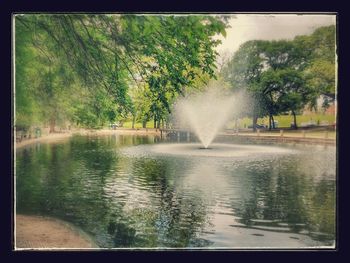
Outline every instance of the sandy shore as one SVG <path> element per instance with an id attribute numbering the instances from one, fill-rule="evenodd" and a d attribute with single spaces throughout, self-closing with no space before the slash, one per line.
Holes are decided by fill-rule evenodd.
<path id="1" fill-rule="evenodd" d="M 15 228 L 16 240 L 15 245 L 16 249 L 43 249 L 66 248 L 95 248 L 98 246 L 87 235 L 70 224 L 60 220 L 46 217 L 37 216 L 19 215 L 17 213 L 16 218 L 16 230 Z"/>

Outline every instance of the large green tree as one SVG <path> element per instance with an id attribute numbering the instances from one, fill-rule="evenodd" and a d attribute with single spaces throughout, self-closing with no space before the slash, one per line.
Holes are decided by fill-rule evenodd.
<path id="1" fill-rule="evenodd" d="M 274 125 L 273 116 L 290 110 L 294 119 L 294 127 L 297 128 L 296 121 L 296 113 L 312 100 L 316 98 L 311 96 L 316 94 L 314 93 L 310 85 L 308 85 L 304 79 L 303 71 L 308 64 L 308 54 L 299 46 L 295 44 L 295 41 L 280 40 L 278 41 L 263 41 L 259 42 L 260 46 L 259 51 L 259 56 L 263 58 L 263 65 L 264 69 L 261 75 L 261 79 L 257 84 L 256 89 L 263 94 L 265 103 L 269 118 L 270 130 Z"/>
<path id="2" fill-rule="evenodd" d="M 293 127 L 297 128 L 296 114 L 306 106 L 310 101 L 314 99 L 315 95 L 314 91 L 307 84 L 303 75 L 300 71 L 291 68 L 281 69 L 276 70 L 270 69 L 264 72 L 263 72 L 261 80 L 257 88 L 262 90 L 266 104 L 267 111 L 269 115 L 269 127 L 275 129 L 273 116 L 282 113 L 291 111 L 293 118 Z"/>
<path id="3" fill-rule="evenodd" d="M 285 112 L 291 112 L 293 116 L 294 127 L 297 128 L 296 121 L 296 114 L 306 106 L 315 106 L 316 102 L 320 95 L 326 96 L 325 107 L 328 101 L 335 99 L 335 35 L 334 26 L 318 28 L 312 35 L 306 36 L 299 36 L 292 40 L 265 41 L 259 40 L 249 41 L 243 44 L 228 63 L 223 68 L 222 73 L 224 77 L 232 86 L 236 90 L 244 90 L 251 98 L 247 115 L 253 116 L 253 125 L 255 129 L 257 117 L 269 115 L 270 130 L 274 126 L 273 116 Z"/>
<path id="4" fill-rule="evenodd" d="M 261 41 L 254 40 L 252 41 L 248 41 L 242 44 L 239 49 L 222 69 L 221 73 L 224 79 L 232 86 L 234 90 L 246 94 L 242 96 L 245 97 L 247 105 L 242 110 L 242 114 L 252 117 L 254 132 L 256 129 L 257 119 L 266 115 L 266 102 L 264 99 L 264 95 L 259 87 L 261 76 L 264 70 L 264 58 L 260 56 Z"/>
<path id="5" fill-rule="evenodd" d="M 329 106 L 329 102 L 333 102 L 335 100 L 336 86 L 336 29 L 333 25 L 331 26 L 321 27 L 315 30 L 311 35 L 305 36 L 299 36 L 295 38 L 295 42 L 309 55 L 309 62 L 305 70 L 305 76 L 310 86 L 319 94 L 324 96 L 324 106 L 325 108 Z M 313 103 L 315 106 L 316 102 Z"/>
<path id="6" fill-rule="evenodd" d="M 15 82 L 16 88 L 15 93 L 15 97 L 16 113 L 15 111 L 16 125 L 21 129 L 28 129 L 30 125 L 36 121 L 35 117 L 36 115 L 37 105 L 35 101 L 33 94 L 31 85 L 27 84 L 31 82 L 30 76 L 32 75 L 33 69 L 31 62 L 35 59 L 35 51 L 30 45 L 26 44 L 31 41 L 31 31 L 27 30 L 24 26 L 18 25 L 16 23 L 16 32 L 15 39 L 16 43 L 15 54 Z"/>
<path id="7" fill-rule="evenodd" d="M 163 114 L 170 112 L 170 104 L 174 97 L 182 93 L 185 88 L 191 86 L 199 73 L 205 73 L 214 78 L 216 52 L 213 48 L 221 42 L 213 39 L 213 35 L 225 33 L 226 20 L 222 17 L 207 16 L 171 15 L 138 15 L 76 14 L 55 14 L 53 15 L 28 15 L 16 17 L 16 23 L 20 23 L 40 37 L 44 34 L 48 40 L 41 45 L 45 46 L 50 45 L 56 47 L 50 50 L 50 54 L 60 60 L 64 60 L 82 84 L 103 101 L 110 100 L 117 105 L 117 112 L 110 109 L 105 112 L 109 117 L 124 112 L 133 112 L 136 107 L 131 105 L 132 101 L 128 92 L 128 87 L 131 80 L 138 88 L 147 85 L 151 94 L 151 114 L 159 124 Z"/>

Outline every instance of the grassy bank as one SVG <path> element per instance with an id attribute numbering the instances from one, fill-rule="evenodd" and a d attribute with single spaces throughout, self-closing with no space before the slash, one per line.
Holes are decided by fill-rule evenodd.
<path id="1" fill-rule="evenodd" d="M 308 115 L 298 115 L 296 116 L 297 120 L 297 124 L 299 127 L 303 124 L 310 123 L 314 123 L 318 125 L 326 124 L 331 125 L 335 122 L 335 115 L 312 114 Z M 274 116 L 274 120 L 278 122 L 278 127 L 290 127 L 293 122 L 293 116 L 291 115 L 280 115 L 278 116 Z M 252 123 L 252 119 L 250 118 L 243 118 L 241 119 L 240 119 L 238 124 L 239 128 L 243 128 L 253 124 Z M 260 124 L 268 125 L 269 124 L 269 120 L 268 116 L 263 118 L 259 118 L 257 123 Z M 235 124 L 232 120 L 231 122 L 228 123 L 227 128 L 234 128 Z"/>
<path id="2" fill-rule="evenodd" d="M 297 115 L 297 125 L 301 127 L 303 123 L 308 123 L 312 122 L 313 123 L 323 125 L 321 124 L 325 124 L 332 125 L 335 121 L 335 115 L 330 115 L 318 114 L 314 114 L 306 115 Z M 293 120 L 293 115 L 280 115 L 278 116 L 274 116 L 274 120 L 278 122 L 278 127 L 290 127 Z M 238 123 L 239 128 L 243 128 L 247 127 L 252 124 L 252 118 L 241 118 Z M 263 118 L 258 118 L 258 124 L 262 124 L 267 125 L 269 124 L 269 117 Z M 128 120 L 123 123 L 123 128 L 132 128 L 132 121 Z M 229 130 L 235 127 L 234 121 L 229 121 L 226 126 Z M 149 128 L 153 128 L 153 121 L 148 121 L 146 127 Z M 135 123 L 135 128 L 142 128 L 142 123 Z"/>
<path id="3" fill-rule="evenodd" d="M 293 130 L 283 131 L 283 135 L 284 137 L 305 138 L 310 138 L 329 139 L 336 139 L 336 132 L 334 131 L 320 130 L 304 130 L 300 129 L 298 130 Z M 271 136 L 280 137 L 281 135 L 280 130 L 275 130 L 277 131 L 261 131 L 260 134 L 262 136 Z M 240 135 L 253 136 L 258 136 L 258 134 L 257 133 L 249 132 L 243 132 L 245 133 L 240 133 Z"/>

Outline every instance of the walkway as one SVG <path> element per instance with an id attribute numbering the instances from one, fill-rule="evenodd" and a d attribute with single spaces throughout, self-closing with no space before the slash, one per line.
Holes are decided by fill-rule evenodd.
<path id="1" fill-rule="evenodd" d="M 17 214 L 16 217 L 15 231 L 16 235 L 16 249 L 42 249 L 65 248 L 92 248 L 97 247 L 91 239 L 85 234 L 71 225 L 63 221 L 56 219 L 46 217 L 22 215 Z"/>

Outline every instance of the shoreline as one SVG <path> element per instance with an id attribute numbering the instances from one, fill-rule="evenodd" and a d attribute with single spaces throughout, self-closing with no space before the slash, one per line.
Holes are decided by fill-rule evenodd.
<path id="1" fill-rule="evenodd" d="M 18 149 L 28 145 L 34 144 L 40 142 L 52 142 L 72 137 L 74 135 L 81 135 L 85 136 L 92 135 L 107 135 L 120 134 L 139 135 L 143 136 L 148 135 L 156 135 L 160 136 L 160 132 L 153 129 L 147 129 L 149 130 L 141 129 L 121 129 L 111 130 L 107 129 L 95 130 L 88 130 L 81 129 L 77 130 L 74 130 L 63 132 L 50 133 L 50 134 L 39 137 L 40 138 L 27 139 L 20 142 L 14 142 L 14 149 Z"/>
<path id="2" fill-rule="evenodd" d="M 85 136 L 94 135 L 112 135 L 116 134 L 129 135 L 139 135 L 143 136 L 150 135 L 162 136 L 161 130 L 151 129 L 134 129 L 120 128 L 115 130 L 106 129 L 96 130 L 86 130 L 82 129 L 74 130 L 63 132 L 58 132 L 49 134 L 38 138 L 28 139 L 24 140 L 20 142 L 14 142 L 14 148 L 17 149 L 21 148 L 25 146 L 41 142 L 53 142 L 69 138 L 75 135 L 81 135 Z M 316 137 L 308 136 L 310 135 L 304 137 L 301 133 L 287 133 L 282 136 L 278 132 L 272 133 L 267 133 L 263 132 L 259 133 L 244 132 L 236 133 L 230 133 L 225 132 L 217 134 L 220 136 L 231 136 L 235 138 L 242 138 L 265 141 L 268 140 L 272 140 L 276 142 L 286 142 L 290 141 L 292 142 L 324 144 L 336 144 L 336 138 Z"/>
<path id="3" fill-rule="evenodd" d="M 88 235 L 78 228 L 69 223 L 59 219 L 45 216 L 32 215 L 16 214 L 15 235 L 15 250 L 52 249 L 75 249 L 98 248 L 94 241 Z"/>

